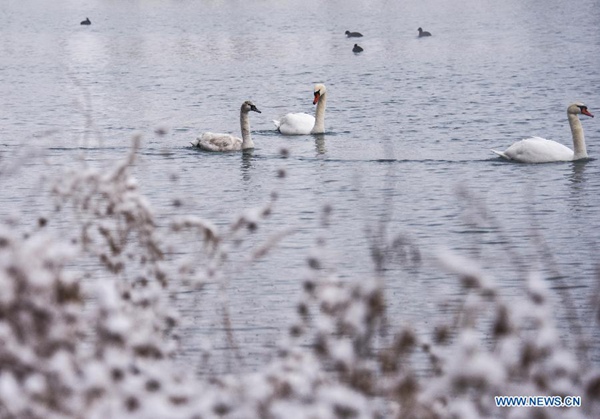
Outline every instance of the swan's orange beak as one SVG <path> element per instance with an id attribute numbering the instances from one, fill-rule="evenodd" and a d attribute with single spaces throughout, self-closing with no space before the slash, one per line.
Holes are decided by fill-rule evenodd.
<path id="1" fill-rule="evenodd" d="M 317 102 L 319 101 L 320 97 L 320 92 L 316 91 L 318 92 L 314 92 L 314 96 L 313 105 L 318 103 Z"/>
<path id="2" fill-rule="evenodd" d="M 587 109 L 582 109 L 582 114 L 586 115 L 593 118 L 594 116 L 594 115 L 590 113 Z"/>

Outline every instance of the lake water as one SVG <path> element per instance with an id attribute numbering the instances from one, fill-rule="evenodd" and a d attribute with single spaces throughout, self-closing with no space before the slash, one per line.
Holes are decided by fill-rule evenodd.
<path id="1" fill-rule="evenodd" d="M 600 126 L 598 119 L 582 118 L 591 159 L 583 162 L 536 165 L 511 164 L 497 159 L 490 149 L 502 149 L 524 137 L 538 135 L 572 146 L 565 108 L 573 101 L 585 101 L 592 113 L 600 114 L 600 1 L 458 1 L 264 0 L 260 1 L 4 0 L 0 5 L 0 162 L 2 169 L 0 216 L 27 231 L 38 216 L 51 208 L 45 180 L 85 161 L 100 168 L 124 157 L 136 132 L 144 136 L 135 175 L 161 223 L 173 216 L 194 214 L 224 226 L 244 209 L 268 203 L 272 191 L 279 193 L 272 215 L 249 241 L 254 246 L 287 227 L 295 230 L 268 257 L 248 264 L 242 246 L 228 266 L 227 296 L 234 331 L 253 368 L 268 357 L 293 320 L 309 253 L 314 252 L 317 236 L 326 238 L 326 263 L 344 279 L 375 275 L 370 250 L 374 231 L 384 226 L 386 238 L 402 237 L 408 244 L 409 258 L 390 258 L 384 268 L 391 323 L 412 323 L 425 329 L 447 314 L 437 310 L 437 302 L 461 296 L 456 278 L 441 271 L 432 259 L 440 247 L 477 260 L 496 279 L 507 299 L 521 292 L 526 270 L 542 270 L 560 303 L 566 291 L 585 332 L 598 341 L 590 298 L 597 286 L 600 215 Z M 215 283 L 197 295 L 182 293 L 181 308 L 186 322 L 183 354 L 193 360 L 198 342 L 209 339 L 217 348 L 225 348 Z M 251 153 L 210 154 L 193 149 L 188 144 L 203 131 L 239 133 L 239 106 L 250 98 L 263 113 L 250 115 L 256 149 Z M 327 84 L 326 134 L 318 136 L 285 137 L 275 132 L 271 121 L 290 111 L 313 113 L 313 84 Z M 568 336 L 572 332 L 573 310 L 557 310 L 560 327 Z M 202 249 L 190 236 L 179 243 L 189 258 Z M 329 229 L 322 228 L 323 207 L 331 206 Z M 345 30 L 363 32 L 363 39 L 346 39 Z M 429 38 L 416 38 L 419 25 L 434 34 Z M 365 48 L 362 54 L 351 53 L 355 42 Z M 87 16 L 93 25 L 78 25 Z"/>

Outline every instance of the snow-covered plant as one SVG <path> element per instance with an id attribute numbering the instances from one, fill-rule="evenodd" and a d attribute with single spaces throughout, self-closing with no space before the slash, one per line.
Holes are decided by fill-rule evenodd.
<path id="1" fill-rule="evenodd" d="M 117 290 L 116 297 L 106 299 L 107 303 L 101 314 L 98 325 L 100 334 L 94 337 L 101 340 L 107 339 L 131 348 L 139 356 L 151 358 L 162 358 L 170 355 L 176 348 L 173 332 L 178 317 L 168 303 L 168 286 L 169 278 L 164 268 L 164 251 L 157 235 L 153 213 L 146 199 L 138 189 L 137 183 L 131 172 L 141 138 L 134 137 L 133 146 L 126 159 L 108 170 L 79 167 L 68 172 L 54 188 L 58 208 L 70 209 L 77 222 L 72 230 L 76 231 L 75 240 L 84 254 L 95 258 L 98 267 L 106 271 L 106 275 L 99 283 L 106 289 Z"/>
<path id="2" fill-rule="evenodd" d="M 464 309 L 453 329 L 453 337 L 448 337 L 437 344 L 428 344 L 427 349 L 435 361 L 437 375 L 426 380 L 420 399 L 434 408 L 436 417 L 462 417 L 467 418 L 490 417 L 549 417 L 592 418 L 599 410 L 600 395 L 596 392 L 600 375 L 598 371 L 589 375 L 589 361 L 576 358 L 576 349 L 565 344 L 554 321 L 550 295 L 546 285 L 540 275 L 533 272 L 525 281 L 524 297 L 517 301 L 501 297 L 501 291 L 476 263 L 453 254 L 446 253 L 440 258 L 447 269 L 461 278 L 465 291 Z M 506 409 L 498 408 L 495 403 L 495 396 L 581 396 L 583 400 L 582 408 L 535 408 L 527 407 Z"/>
<path id="3" fill-rule="evenodd" d="M 0 418 L 44 417 L 60 417 L 61 413 L 72 412 L 76 404 L 73 399 L 74 383 L 78 381 L 79 367 L 74 360 L 79 356 L 80 348 L 77 343 L 82 337 L 81 321 L 79 316 L 83 303 L 83 298 L 78 281 L 64 273 L 64 266 L 73 255 L 73 249 L 66 246 L 55 246 L 53 240 L 45 234 L 38 234 L 26 240 L 9 229 L 2 227 L 0 231 L 0 340 Z"/>
<path id="4" fill-rule="evenodd" d="M 0 226 L 0 418 L 16 418 L 283 418 L 467 418 L 494 417 L 584 418 L 600 416 L 600 373 L 582 352 L 563 342 L 555 322 L 551 296 L 540 274 L 530 273 L 525 277 L 522 298 L 508 300 L 486 270 L 473 261 L 447 251 L 437 255 L 446 274 L 456 276 L 462 295 L 456 317 L 427 331 L 389 325 L 387 314 L 385 267 L 389 257 L 422 264 L 421 255 L 413 240 L 399 234 L 388 243 L 383 229 L 371 232 L 374 272 L 371 277 L 344 278 L 326 263 L 326 240 L 320 236 L 308 257 L 304 281 L 298 292 L 297 319 L 290 327 L 288 336 L 265 365 L 255 373 L 196 375 L 177 364 L 180 322 L 170 298 L 180 285 L 200 290 L 207 280 L 219 282 L 225 295 L 230 266 L 263 258 L 293 231 L 285 230 L 271 235 L 263 244 L 252 245 L 246 260 L 236 261 L 231 258 L 274 210 L 275 192 L 262 207 L 243 211 L 222 229 L 198 216 L 177 217 L 161 224 L 171 234 L 193 234 L 202 245 L 202 256 L 178 260 L 173 249 L 162 240 L 152 211 L 131 173 L 140 138 L 126 159 L 107 170 L 79 167 L 63 177 L 52 190 L 57 198 L 57 218 L 66 217 L 74 237 L 58 239 L 47 225 L 53 221 L 41 216 L 37 230 L 23 237 L 10 226 Z M 495 406 L 495 395 L 541 395 L 582 396 L 583 408 L 502 409 Z M 228 327 L 227 299 L 223 300 L 222 320 L 233 344 L 235 335 Z M 328 229 L 335 210 L 328 206 L 323 209 L 323 229 Z"/>

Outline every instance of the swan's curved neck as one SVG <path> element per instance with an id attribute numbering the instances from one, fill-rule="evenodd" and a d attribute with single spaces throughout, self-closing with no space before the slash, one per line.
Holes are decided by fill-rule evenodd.
<path id="1" fill-rule="evenodd" d="M 325 109 L 326 109 L 327 93 L 321 95 L 319 100 L 317 104 L 315 115 L 315 124 L 311 132 L 313 134 L 319 134 L 325 131 L 324 123 Z"/>
<path id="2" fill-rule="evenodd" d="M 574 155 L 573 159 L 576 160 L 588 157 L 585 141 L 583 129 L 580 121 L 577 115 L 573 114 L 568 114 L 568 119 L 572 134 L 574 151 Z"/>
<path id="3" fill-rule="evenodd" d="M 245 112 L 242 110 L 240 113 L 240 120 L 242 135 L 242 149 L 254 148 L 254 144 L 251 136 L 249 120 L 249 116 L 247 111 Z"/>

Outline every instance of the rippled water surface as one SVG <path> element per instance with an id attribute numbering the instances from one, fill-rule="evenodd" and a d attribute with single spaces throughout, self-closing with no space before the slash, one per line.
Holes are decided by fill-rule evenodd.
<path id="1" fill-rule="evenodd" d="M 592 113 L 600 113 L 600 0 L 564 1 L 334 1 L 208 1 L 4 0 L 0 5 L 0 162 L 4 167 L 0 200 L 0 216 L 20 224 L 25 229 L 52 204 L 46 196 L 46 180 L 83 160 L 101 167 L 123 158 L 135 133 L 144 135 L 135 174 L 161 222 L 174 215 L 195 214 L 224 226 L 244 209 L 265 204 L 274 190 L 278 195 L 273 213 L 249 244 L 258 245 L 270 234 L 289 228 L 295 231 L 263 260 L 245 264 L 245 249 L 234 251 L 226 290 L 235 332 L 249 357 L 259 363 L 288 329 L 306 270 L 306 260 L 318 237 L 326 238 L 328 266 L 347 279 L 375 273 L 370 251 L 379 228 L 389 240 L 399 236 L 406 245 L 402 257 L 389 258 L 384 268 L 392 321 L 431 325 L 439 315 L 436 302 L 460 292 L 455 278 L 440 271 L 431 258 L 442 247 L 479 260 L 509 297 L 524 284 L 523 270 L 542 270 L 558 297 L 566 288 L 581 319 L 591 318 L 590 300 L 597 274 L 600 215 L 600 119 L 583 119 L 590 161 L 539 165 L 510 164 L 497 159 L 489 149 L 502 148 L 533 134 L 572 145 L 565 110 L 570 101 L 585 101 Z M 217 347 L 223 336 L 215 283 L 199 295 L 182 294 L 181 303 L 187 323 L 186 354 L 193 357 L 197 338 L 210 336 Z M 203 131 L 239 132 L 239 105 L 249 98 L 263 111 L 250 117 L 256 150 L 249 154 L 211 154 L 192 149 L 188 143 Z M 314 112 L 312 86 L 320 81 L 328 86 L 325 135 L 284 137 L 275 132 L 271 120 L 291 111 Z M 191 236 L 180 246 L 192 256 L 201 249 Z M 328 230 L 322 226 L 323 207 L 332 207 Z M 562 315 L 560 326 L 568 333 L 573 312 Z M 419 25 L 433 33 L 432 38 L 416 38 Z M 363 32 L 359 40 L 344 38 L 345 30 Z M 365 49 L 359 56 L 350 51 L 357 41 Z M 78 25 L 87 16 L 92 26 Z"/>

